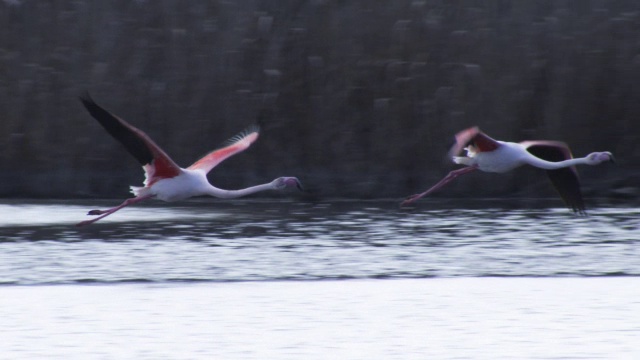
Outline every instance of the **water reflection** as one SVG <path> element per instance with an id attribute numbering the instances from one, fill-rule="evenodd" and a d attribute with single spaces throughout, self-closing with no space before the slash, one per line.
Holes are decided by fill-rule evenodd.
<path id="1" fill-rule="evenodd" d="M 577 217 L 564 209 L 503 209 L 480 206 L 475 209 L 420 208 L 412 211 L 398 211 L 397 202 L 342 202 L 315 204 L 287 202 L 245 202 L 228 203 L 193 202 L 187 206 L 139 207 L 125 209 L 102 222 L 83 228 L 73 227 L 89 209 L 109 204 L 0 204 L 0 281 L 4 283 L 32 284 L 37 283 L 149 281 L 231 281 L 293 279 L 397 278 L 479 276 L 567 276 L 639 275 L 637 221 L 640 209 L 602 207 L 591 210 L 589 217 Z"/>

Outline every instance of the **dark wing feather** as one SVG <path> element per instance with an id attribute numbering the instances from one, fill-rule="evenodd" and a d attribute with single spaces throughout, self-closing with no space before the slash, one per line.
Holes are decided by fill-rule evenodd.
<path id="1" fill-rule="evenodd" d="M 581 214 L 585 214 L 585 207 L 580 188 L 577 170 L 574 165 L 566 168 L 551 170 L 547 170 L 548 177 L 563 200 L 574 212 Z M 530 141 L 522 143 L 530 154 L 547 161 L 556 162 L 573 158 L 566 143 L 551 141 Z"/>
<path id="2" fill-rule="evenodd" d="M 498 142 L 482 132 L 478 127 L 472 127 L 458 132 L 455 136 L 455 142 L 449 152 L 450 157 L 459 155 L 462 150 L 471 144 L 475 149 L 475 151 L 483 152 L 484 151 L 492 151 L 496 149 L 501 145 Z"/>
<path id="3" fill-rule="evenodd" d="M 92 117 L 96 119 L 110 135 L 122 144 L 138 161 L 142 165 L 150 164 L 153 159 L 153 154 L 141 136 L 141 131 L 115 116 L 96 104 L 87 92 L 79 98 Z"/>
<path id="4" fill-rule="evenodd" d="M 181 170 L 179 166 L 147 135 L 142 131 L 131 125 L 122 119 L 114 115 L 97 105 L 91 98 L 87 92 L 86 94 L 80 97 L 82 103 L 92 116 L 104 127 L 106 131 L 124 146 L 128 152 L 132 154 L 144 168 L 149 182 L 159 179 L 177 176 Z"/>

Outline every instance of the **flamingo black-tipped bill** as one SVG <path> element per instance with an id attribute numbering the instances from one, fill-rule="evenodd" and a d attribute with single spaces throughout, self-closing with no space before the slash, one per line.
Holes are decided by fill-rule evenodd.
<path id="1" fill-rule="evenodd" d="M 301 191 L 305 191 L 300 181 L 295 177 L 283 177 L 282 180 L 285 187 L 295 187 L 299 190 Z"/>

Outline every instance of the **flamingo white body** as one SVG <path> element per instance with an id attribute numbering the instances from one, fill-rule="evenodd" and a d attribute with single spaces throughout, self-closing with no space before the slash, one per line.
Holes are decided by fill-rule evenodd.
<path id="1" fill-rule="evenodd" d="M 507 172 L 527 163 L 528 157 L 521 144 L 498 141 L 500 145 L 497 149 L 489 152 L 477 152 L 467 149 L 467 157 L 453 157 L 454 162 L 468 166 L 476 166 L 480 170 L 486 172 L 502 173 Z"/>
<path id="2" fill-rule="evenodd" d="M 228 140 L 223 146 L 211 152 L 187 168 L 181 168 L 159 147 L 145 133 L 105 110 L 96 104 L 87 94 L 80 99 L 91 115 L 140 162 L 145 172 L 145 181 L 142 187 L 131 186 L 131 192 L 136 196 L 126 200 L 118 206 L 107 210 L 91 210 L 87 215 L 100 215 L 96 218 L 78 223 L 77 226 L 87 225 L 97 221 L 115 212 L 124 207 L 147 199 L 154 198 L 169 202 L 182 200 L 196 196 L 208 195 L 220 198 L 235 198 L 266 190 L 280 190 L 290 187 L 302 188 L 298 179 L 294 177 L 280 177 L 268 183 L 237 190 L 227 190 L 218 188 L 210 184 L 207 179 L 207 173 L 225 159 L 246 149 L 258 138 L 259 128 L 256 124 Z"/>
<path id="3" fill-rule="evenodd" d="M 148 187 L 141 187 L 131 186 L 132 193 L 137 197 L 148 196 L 150 195 L 157 199 L 169 202 L 184 200 L 196 196 L 208 195 L 220 198 L 235 198 L 266 190 L 278 190 L 286 187 L 286 181 L 277 179 L 273 182 L 250 187 L 239 190 L 228 190 L 217 188 L 209 183 L 205 172 L 198 170 L 181 169 L 182 171 L 178 176 L 171 178 L 159 180 Z"/>
<path id="4" fill-rule="evenodd" d="M 407 205 L 439 189 L 459 176 L 478 170 L 486 172 L 505 173 L 523 165 L 528 165 L 547 170 L 550 179 L 557 190 L 567 205 L 578 213 L 585 213 L 585 208 L 579 186 L 579 182 L 575 165 L 596 165 L 608 161 L 614 162 L 614 156 L 609 152 L 594 152 L 582 158 L 573 158 L 567 145 L 561 142 L 544 140 L 538 141 L 526 141 L 518 143 L 494 140 L 482 132 L 476 126 L 456 133 L 456 141 L 449 153 L 456 164 L 466 165 L 466 167 L 451 172 L 443 179 L 425 192 L 408 197 L 400 206 Z M 466 150 L 468 156 L 457 156 L 462 150 Z"/>

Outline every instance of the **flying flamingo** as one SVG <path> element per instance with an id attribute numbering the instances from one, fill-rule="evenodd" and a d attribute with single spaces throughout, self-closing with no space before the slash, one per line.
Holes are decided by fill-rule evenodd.
<path id="1" fill-rule="evenodd" d="M 594 152 L 582 158 L 572 158 L 570 150 L 565 143 L 554 141 L 526 141 L 518 143 L 498 141 L 491 138 L 482 132 L 476 126 L 459 132 L 455 136 L 455 142 L 449 153 L 455 163 L 467 166 L 466 167 L 452 171 L 438 183 L 424 192 L 410 196 L 402 202 L 401 206 L 407 205 L 441 188 L 459 176 L 478 170 L 489 172 L 503 173 L 526 164 L 546 170 L 550 180 L 568 207 L 578 214 L 585 214 L 585 208 L 580 189 L 577 172 L 575 166 L 580 164 L 597 165 L 605 161 L 616 162 L 611 152 Z M 458 156 L 463 149 L 467 151 L 467 156 Z"/>
<path id="2" fill-rule="evenodd" d="M 145 133 L 97 105 L 87 93 L 79 98 L 90 114 L 105 128 L 108 133 L 125 146 L 128 151 L 135 157 L 142 166 L 145 172 L 144 187 L 131 186 L 131 192 L 136 196 L 126 200 L 118 206 L 105 210 L 90 210 L 87 215 L 100 215 L 93 219 L 80 222 L 77 226 L 89 225 L 127 206 L 152 198 L 156 198 L 167 202 L 182 200 L 195 196 L 208 195 L 220 198 L 235 198 L 266 190 L 280 190 L 290 187 L 296 187 L 302 191 L 302 185 L 296 177 L 280 177 L 268 183 L 237 190 L 225 190 L 214 187 L 207 181 L 207 173 L 224 160 L 246 149 L 258 138 L 259 128 L 256 124 L 249 127 L 224 143 L 222 147 L 211 152 L 185 169 L 180 167 Z"/>

